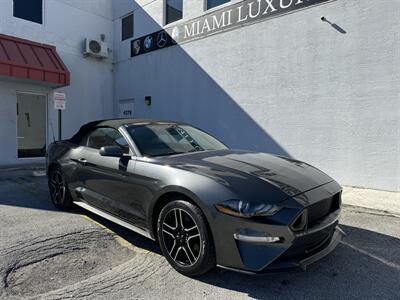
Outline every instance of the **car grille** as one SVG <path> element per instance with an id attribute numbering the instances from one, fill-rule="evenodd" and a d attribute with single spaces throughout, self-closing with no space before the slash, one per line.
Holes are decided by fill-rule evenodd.
<path id="1" fill-rule="evenodd" d="M 290 226 L 292 230 L 297 232 L 308 229 L 313 227 L 330 214 L 339 209 L 341 205 L 341 193 L 339 192 L 331 197 L 317 202 L 313 204 L 308 207 L 292 222 Z"/>
<path id="2" fill-rule="evenodd" d="M 335 211 L 340 208 L 341 203 L 340 202 L 340 193 L 338 193 L 333 196 L 327 199 L 325 199 L 321 201 L 319 201 L 312 205 L 307 208 L 308 212 L 308 228 L 310 228 L 331 213 Z"/>

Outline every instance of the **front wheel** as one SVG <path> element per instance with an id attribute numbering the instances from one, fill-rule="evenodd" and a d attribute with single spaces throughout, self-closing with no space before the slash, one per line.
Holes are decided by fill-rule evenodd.
<path id="1" fill-rule="evenodd" d="M 48 175 L 48 184 L 51 198 L 52 202 L 56 208 L 64 210 L 69 209 L 72 205 L 72 199 L 68 189 L 68 186 L 66 182 L 63 174 L 60 167 L 56 166 L 51 169 Z"/>
<path id="2" fill-rule="evenodd" d="M 181 200 L 177 200 L 167 204 L 162 210 L 158 218 L 157 229 L 158 238 L 162 252 L 168 261 L 178 272 L 191 277 L 202 275 L 215 267 L 215 252 L 213 240 L 210 232 L 207 226 L 207 222 L 204 215 L 198 207 L 186 201 Z"/>

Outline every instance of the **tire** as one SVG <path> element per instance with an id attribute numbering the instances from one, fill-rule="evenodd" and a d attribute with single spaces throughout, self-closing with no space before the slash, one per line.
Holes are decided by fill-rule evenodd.
<path id="1" fill-rule="evenodd" d="M 184 275 L 191 277 L 199 276 L 209 271 L 214 268 L 216 263 L 214 243 L 205 216 L 199 208 L 189 202 L 182 200 L 176 200 L 167 204 L 161 211 L 158 218 L 157 227 L 157 234 L 159 243 L 163 254 L 174 269 Z"/>
<path id="2" fill-rule="evenodd" d="M 72 198 L 70 194 L 68 186 L 63 173 L 59 166 L 55 166 L 49 171 L 48 178 L 48 183 L 51 199 L 54 206 L 58 209 L 63 210 L 69 210 L 72 206 Z"/>

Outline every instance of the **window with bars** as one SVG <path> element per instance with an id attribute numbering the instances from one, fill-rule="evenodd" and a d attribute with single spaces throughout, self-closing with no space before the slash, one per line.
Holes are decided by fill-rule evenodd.
<path id="1" fill-rule="evenodd" d="M 121 23 L 122 41 L 132 38 L 134 34 L 134 26 L 133 22 L 134 22 L 133 18 L 133 14 L 130 14 L 122 18 Z"/>

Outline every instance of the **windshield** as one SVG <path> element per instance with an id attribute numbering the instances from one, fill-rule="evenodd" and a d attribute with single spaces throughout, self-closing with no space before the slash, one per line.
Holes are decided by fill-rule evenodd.
<path id="1" fill-rule="evenodd" d="M 227 149 L 226 146 L 213 137 L 202 131 L 188 125 L 168 124 L 151 124 L 147 125 L 132 125 L 127 127 L 127 129 L 143 156 L 163 156 L 184 153 L 211 150 L 218 150 Z"/>

